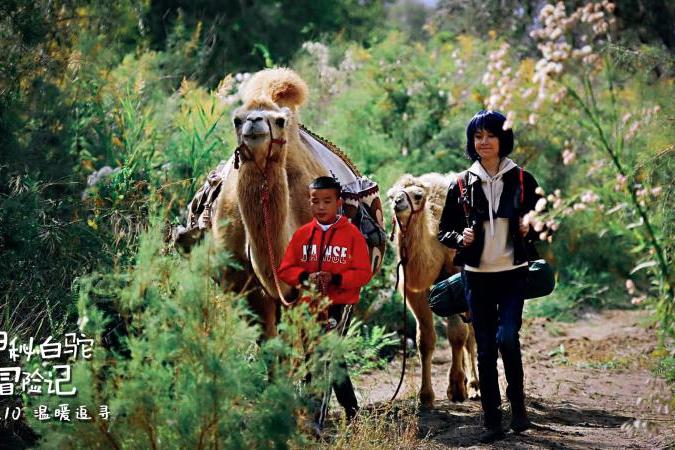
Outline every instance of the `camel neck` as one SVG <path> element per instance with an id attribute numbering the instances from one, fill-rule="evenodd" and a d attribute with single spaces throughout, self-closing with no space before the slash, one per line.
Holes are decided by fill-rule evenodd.
<path id="1" fill-rule="evenodd" d="M 402 237 L 407 243 L 416 242 L 424 238 L 425 231 L 427 228 L 427 222 L 426 211 L 420 211 L 419 213 L 414 215 L 412 219 L 409 223 L 407 229 L 405 230 L 404 237 Z"/>

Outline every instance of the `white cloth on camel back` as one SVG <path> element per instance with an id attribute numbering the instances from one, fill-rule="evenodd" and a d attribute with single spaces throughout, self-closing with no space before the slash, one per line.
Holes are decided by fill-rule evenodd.
<path id="1" fill-rule="evenodd" d="M 373 181 L 366 177 L 363 177 L 346 155 L 334 144 L 324 138 L 317 135 L 301 125 L 299 131 L 299 135 L 302 141 L 312 153 L 314 157 L 341 185 L 344 199 L 347 204 L 357 207 L 359 201 L 371 206 L 372 201 L 377 197 L 379 189 L 377 184 Z"/>

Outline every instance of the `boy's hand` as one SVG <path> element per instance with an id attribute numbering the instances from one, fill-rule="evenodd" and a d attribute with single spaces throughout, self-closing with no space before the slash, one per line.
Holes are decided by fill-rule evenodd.
<path id="1" fill-rule="evenodd" d="M 316 286 L 319 291 L 323 294 L 327 294 L 327 289 L 330 282 L 332 276 L 330 272 L 322 271 L 320 272 L 315 272 L 310 274 L 308 279 L 312 284 Z"/>

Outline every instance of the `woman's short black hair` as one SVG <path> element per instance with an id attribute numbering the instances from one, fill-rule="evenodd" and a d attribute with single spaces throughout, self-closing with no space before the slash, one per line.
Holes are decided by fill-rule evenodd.
<path id="1" fill-rule="evenodd" d="M 514 135 L 511 129 L 504 130 L 503 128 L 506 118 L 503 114 L 497 111 L 489 110 L 481 110 L 473 116 L 468 125 L 466 131 L 467 143 L 465 153 L 473 161 L 479 160 L 479 156 L 475 149 L 474 142 L 474 135 L 479 130 L 486 130 L 497 136 L 499 141 L 499 156 L 502 157 L 509 155 L 513 150 L 514 142 Z"/>
<path id="2" fill-rule="evenodd" d="M 313 180 L 309 187 L 311 189 L 334 189 L 339 200 L 341 193 L 341 186 L 337 179 L 330 176 L 322 176 Z"/>

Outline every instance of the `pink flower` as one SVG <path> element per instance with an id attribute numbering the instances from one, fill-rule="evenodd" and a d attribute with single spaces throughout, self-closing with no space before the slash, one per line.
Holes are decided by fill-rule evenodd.
<path id="1" fill-rule="evenodd" d="M 594 192 L 589 190 L 589 191 L 584 192 L 580 198 L 583 203 L 592 203 L 596 202 L 599 198 L 599 196 L 595 193 Z"/>
<path id="2" fill-rule="evenodd" d="M 511 129 L 513 125 L 513 122 L 515 117 L 515 113 L 512 111 L 508 111 L 506 116 L 506 120 L 503 125 L 503 129 L 506 130 Z"/>
<path id="3" fill-rule="evenodd" d="M 540 198 L 537 202 L 535 206 L 535 211 L 539 212 L 543 211 L 546 207 L 547 201 L 545 198 Z"/>
<path id="4" fill-rule="evenodd" d="M 568 149 L 565 149 L 562 154 L 563 162 L 564 165 L 569 165 L 573 163 L 576 157 L 576 153 Z"/>
<path id="5" fill-rule="evenodd" d="M 603 160 L 598 160 L 600 161 L 595 161 L 589 168 L 587 172 L 587 176 L 589 176 L 589 177 L 593 175 L 598 171 L 605 165 L 605 161 Z"/>

